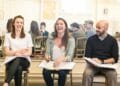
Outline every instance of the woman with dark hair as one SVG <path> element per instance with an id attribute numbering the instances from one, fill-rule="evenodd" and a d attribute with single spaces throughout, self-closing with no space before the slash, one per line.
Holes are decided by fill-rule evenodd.
<path id="1" fill-rule="evenodd" d="M 36 21 L 32 21 L 30 27 L 30 32 L 32 37 L 35 37 L 40 35 L 39 30 L 38 23 Z"/>
<path id="2" fill-rule="evenodd" d="M 31 34 L 33 45 L 32 49 L 32 53 L 34 53 L 34 49 L 36 42 L 34 39 L 39 36 L 40 36 L 39 29 L 39 27 L 37 21 L 35 21 L 33 20 L 30 25 L 30 29 L 29 33 Z M 38 42 L 37 41 L 37 43 L 38 43 Z"/>
<path id="3" fill-rule="evenodd" d="M 7 25 L 6 26 L 8 34 L 10 31 L 11 33 L 12 27 L 12 23 L 13 19 L 11 17 L 9 20 L 8 18 Z"/>
<path id="4" fill-rule="evenodd" d="M 12 27 L 12 31 L 11 33 L 7 33 L 5 37 L 4 48 L 5 46 L 5 53 L 8 58 L 8 59 L 14 57 L 16 58 L 6 64 L 6 73 L 5 82 L 3 86 L 9 86 L 10 81 L 14 78 L 15 82 L 15 86 L 22 86 L 21 82 L 22 78 L 22 72 L 23 70 L 27 70 L 28 66 L 29 68 L 30 62 L 31 60 L 29 56 L 31 55 L 32 51 L 32 46 L 33 46 L 30 34 L 24 32 L 24 18 L 21 15 L 15 16 L 13 20 Z"/>
<path id="5" fill-rule="evenodd" d="M 55 35 L 52 37 L 47 39 L 47 44 L 46 42 L 47 49 L 45 55 L 45 60 L 48 61 L 52 60 L 54 61 L 54 65 L 55 67 L 59 66 L 62 62 L 67 61 L 71 61 L 74 53 L 75 43 L 75 41 L 73 37 L 69 36 L 68 30 L 68 26 L 66 21 L 62 18 L 58 18 L 55 24 L 55 33 L 54 31 Z M 53 70 L 43 69 L 43 76 L 46 83 L 46 86 L 53 86 L 53 80 L 51 76 L 51 73 L 55 73 L 54 72 Z M 58 86 L 63 86 L 65 85 L 66 77 L 66 76 L 69 71 L 70 70 L 58 70 L 60 71 L 55 71 L 58 73 L 59 77 L 58 82 Z"/>

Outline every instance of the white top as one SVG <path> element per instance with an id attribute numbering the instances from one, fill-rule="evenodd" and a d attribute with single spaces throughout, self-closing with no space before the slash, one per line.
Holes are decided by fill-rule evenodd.
<path id="1" fill-rule="evenodd" d="M 4 47 L 8 47 L 12 49 L 11 50 L 15 51 L 21 49 L 32 47 L 33 47 L 32 39 L 30 34 L 29 33 L 25 33 L 25 38 L 17 38 L 13 39 L 11 36 L 11 33 L 7 33 L 5 37 L 4 46 Z M 29 56 L 27 57 L 28 61 L 32 61 L 31 60 Z"/>
<path id="2" fill-rule="evenodd" d="M 65 48 L 64 47 L 60 48 L 58 46 L 54 45 L 53 50 L 53 54 L 52 58 L 53 56 L 52 60 L 56 60 L 57 58 L 65 56 Z"/>

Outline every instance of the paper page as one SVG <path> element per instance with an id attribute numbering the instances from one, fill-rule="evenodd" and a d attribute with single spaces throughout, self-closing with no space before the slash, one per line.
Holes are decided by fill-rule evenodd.
<path id="1" fill-rule="evenodd" d="M 97 67 L 104 68 L 117 69 L 119 66 L 120 68 L 120 64 L 119 63 L 111 64 L 101 64 L 97 63 L 90 58 L 84 58 L 87 62 Z"/>
<path id="2" fill-rule="evenodd" d="M 4 65 L 16 58 L 15 56 L 10 56 L 12 57 L 6 57 L 4 62 L 1 63 L 0 66 Z"/>
<path id="3" fill-rule="evenodd" d="M 75 65 L 75 63 L 73 62 L 65 62 L 61 63 L 58 67 L 54 67 L 53 65 L 55 63 L 52 61 L 46 62 L 44 59 L 39 65 L 39 67 L 44 68 L 51 70 L 58 70 L 65 69 L 72 70 Z"/>
<path id="4" fill-rule="evenodd" d="M 6 58 L 5 56 L 5 61 L 0 64 L 0 66 L 4 65 L 8 63 L 16 58 L 16 56 L 7 56 Z M 19 57 L 22 58 L 28 58 L 24 56 L 21 56 L 23 57 Z"/>

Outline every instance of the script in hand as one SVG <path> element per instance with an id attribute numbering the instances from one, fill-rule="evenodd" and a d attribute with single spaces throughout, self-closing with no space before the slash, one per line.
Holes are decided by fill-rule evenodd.
<path id="1" fill-rule="evenodd" d="M 17 57 L 15 56 L 9 56 L 5 57 L 4 63 L 3 61 L 0 65 L 0 66 L 4 65 L 12 61 Z M 23 57 L 18 57 L 21 58 L 25 58 L 25 56 L 21 56 Z M 27 58 L 27 57 L 26 56 L 26 58 Z"/>
<path id="2" fill-rule="evenodd" d="M 1 66 L 8 63 L 9 62 L 15 59 L 17 57 L 13 56 L 10 56 L 12 57 L 7 57 L 6 56 L 5 61 L 0 64 Z"/>
<path id="3" fill-rule="evenodd" d="M 65 62 L 61 63 L 58 67 L 54 67 L 54 61 L 50 61 L 48 62 L 44 60 L 39 64 L 39 67 L 44 68 L 51 70 L 59 70 L 63 69 L 68 70 L 72 70 L 76 63 L 74 62 Z"/>
<path id="4" fill-rule="evenodd" d="M 119 63 L 111 64 L 100 64 L 94 61 L 90 58 L 83 58 L 85 59 L 87 63 L 91 64 L 97 67 L 103 68 L 116 69 L 119 67 L 120 67 L 120 64 Z"/>

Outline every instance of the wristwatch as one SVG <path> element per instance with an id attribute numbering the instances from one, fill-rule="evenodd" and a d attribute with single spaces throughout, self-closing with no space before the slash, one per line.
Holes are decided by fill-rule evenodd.
<path id="1" fill-rule="evenodd" d="M 104 60 L 102 58 L 101 60 L 102 64 L 104 64 Z"/>

